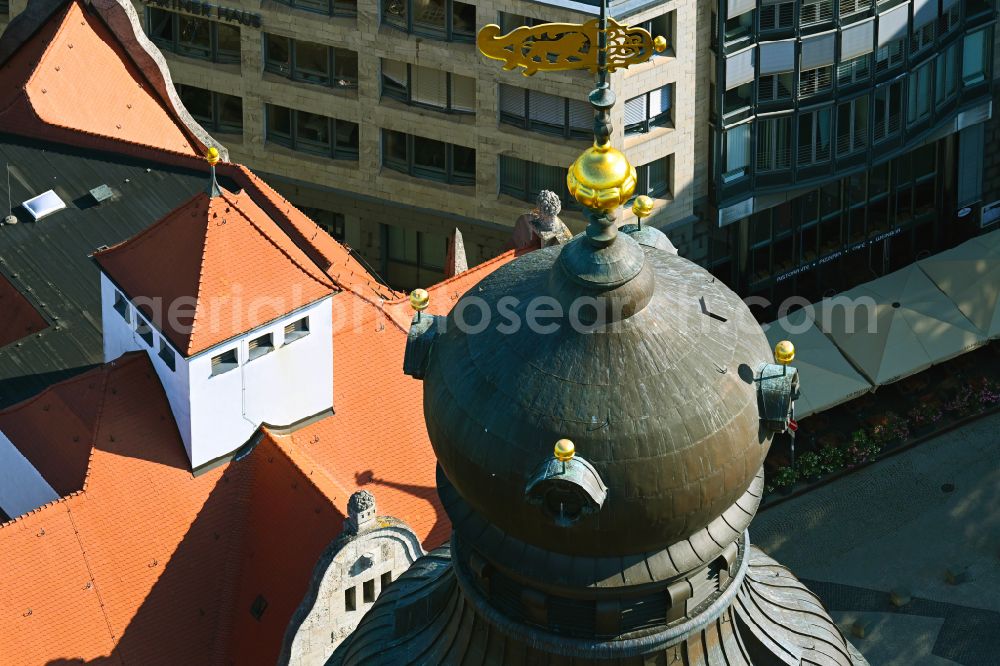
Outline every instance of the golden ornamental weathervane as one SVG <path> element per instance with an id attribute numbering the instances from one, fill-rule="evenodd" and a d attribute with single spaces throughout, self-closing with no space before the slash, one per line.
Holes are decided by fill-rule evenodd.
<path id="1" fill-rule="evenodd" d="M 501 28 L 494 24 L 484 26 L 478 33 L 477 46 L 482 53 L 492 59 L 503 61 L 505 71 L 523 67 L 522 75 L 530 76 L 539 71 L 557 71 L 587 69 L 596 74 L 599 70 L 598 45 L 602 19 L 593 19 L 582 24 L 554 23 L 519 27 L 504 36 L 500 34 Z M 654 52 L 662 52 L 667 46 L 665 38 L 658 36 L 654 38 L 645 29 L 621 25 L 612 19 L 606 19 L 607 68 L 609 72 L 648 60 Z"/>
<path id="2" fill-rule="evenodd" d="M 608 247 L 618 235 L 613 212 L 631 197 L 637 184 L 636 171 L 621 152 L 610 145 L 611 126 L 610 109 L 615 105 L 615 96 L 606 79 L 609 72 L 648 60 L 666 48 L 666 40 L 659 36 L 654 39 L 646 29 L 621 25 L 608 17 L 607 0 L 601 1 L 599 18 L 581 24 L 553 23 L 519 27 L 502 36 L 498 25 L 492 24 L 482 27 L 477 36 L 477 47 L 487 57 L 503 61 L 505 71 L 521 67 L 526 77 L 538 71 L 590 70 L 598 76 L 597 85 L 588 98 L 595 111 L 594 144 L 579 156 L 566 174 L 569 193 L 587 209 L 589 221 L 586 234 L 593 247 Z"/>

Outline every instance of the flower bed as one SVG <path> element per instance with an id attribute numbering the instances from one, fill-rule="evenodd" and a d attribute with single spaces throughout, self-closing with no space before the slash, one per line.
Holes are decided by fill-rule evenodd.
<path id="1" fill-rule="evenodd" d="M 819 415 L 802 420 L 794 445 L 782 436 L 775 439 L 767 461 L 766 490 L 768 494 L 778 491 L 788 494 L 796 485 L 816 483 L 832 475 L 870 463 L 882 455 L 951 427 L 957 423 L 997 409 L 1000 403 L 1000 344 L 994 343 L 966 355 L 960 368 L 947 364 L 930 369 L 893 387 L 881 387 L 878 391 Z"/>

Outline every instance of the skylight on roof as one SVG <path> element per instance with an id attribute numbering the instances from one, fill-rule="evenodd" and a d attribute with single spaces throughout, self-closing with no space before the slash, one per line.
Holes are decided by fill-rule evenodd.
<path id="1" fill-rule="evenodd" d="M 66 208 L 66 204 L 61 199 L 53 190 L 49 190 L 41 194 L 26 201 L 21 205 L 30 213 L 35 221 Z"/>

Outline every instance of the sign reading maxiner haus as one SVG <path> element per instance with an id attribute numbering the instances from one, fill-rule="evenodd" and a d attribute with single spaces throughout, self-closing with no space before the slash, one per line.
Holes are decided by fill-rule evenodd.
<path id="1" fill-rule="evenodd" d="M 142 0 L 145 4 L 172 10 L 177 10 L 194 15 L 218 19 L 258 28 L 262 25 L 261 14 L 249 12 L 242 9 L 222 6 L 195 0 Z"/>

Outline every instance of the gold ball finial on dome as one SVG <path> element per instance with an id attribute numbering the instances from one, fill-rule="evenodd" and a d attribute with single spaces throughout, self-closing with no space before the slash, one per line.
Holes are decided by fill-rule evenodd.
<path id="1" fill-rule="evenodd" d="M 636 171 L 622 152 L 612 147 L 607 143 L 600 146 L 596 143 L 583 152 L 569 169 L 567 176 L 567 184 L 570 194 L 586 208 L 593 210 L 612 211 L 627 201 L 634 192 L 637 181 Z"/>
<path id="2" fill-rule="evenodd" d="M 218 163 L 220 159 L 220 155 L 218 149 L 213 146 L 208 148 L 205 155 L 205 160 L 209 165 L 214 166 Z"/>
<path id="3" fill-rule="evenodd" d="M 429 294 L 425 289 L 417 288 L 410 293 L 408 298 L 411 307 L 417 312 L 421 312 L 427 308 L 429 304 Z"/>
<path id="4" fill-rule="evenodd" d="M 667 41 L 665 37 L 661 36 L 657 36 L 653 38 L 653 47 L 656 53 L 661 53 L 666 50 L 667 46 Z"/>
<path id="5" fill-rule="evenodd" d="M 775 345 L 774 356 L 776 363 L 783 365 L 788 365 L 795 359 L 795 349 L 793 343 L 787 340 L 782 340 Z"/>
<path id="6" fill-rule="evenodd" d="M 561 462 L 567 462 L 573 458 L 575 454 L 575 445 L 571 440 L 563 438 L 557 441 L 554 448 L 554 457 Z"/>
<path id="7" fill-rule="evenodd" d="M 641 220 L 641 219 L 650 215 L 653 209 L 654 204 L 653 199 L 645 195 L 641 195 L 636 197 L 631 208 L 632 212 Z"/>

